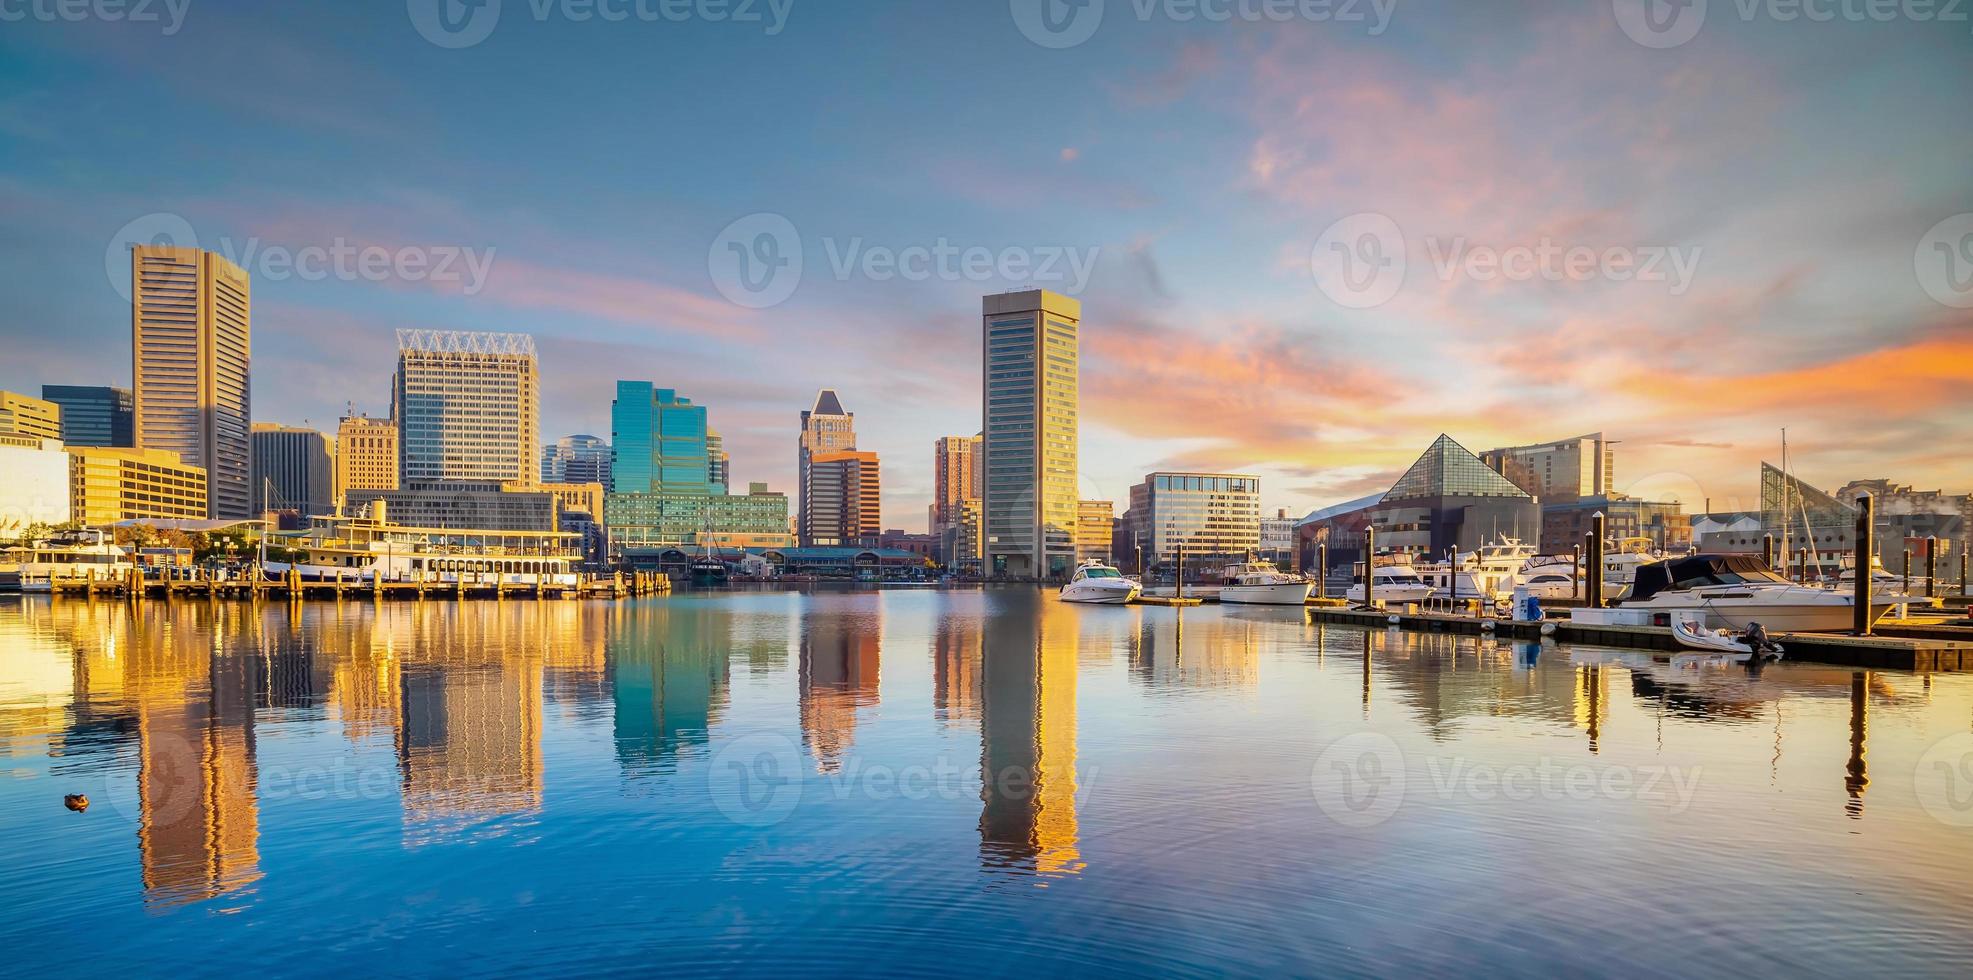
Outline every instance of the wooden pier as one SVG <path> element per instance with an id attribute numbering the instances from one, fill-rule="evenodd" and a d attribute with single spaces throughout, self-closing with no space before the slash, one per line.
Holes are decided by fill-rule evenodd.
<path id="1" fill-rule="evenodd" d="M 510 599 L 619 599 L 670 593 L 672 584 L 665 573 L 633 572 L 585 578 L 574 585 L 548 585 L 519 581 L 519 576 L 488 575 L 468 581 L 383 581 L 353 577 L 325 581 L 304 580 L 295 573 L 280 579 L 251 577 L 216 579 L 197 574 L 191 577 L 148 576 L 135 572 L 122 577 L 65 579 L 53 583 L 51 594 L 60 597 L 147 599 L 229 599 L 298 601 L 304 599 Z"/>

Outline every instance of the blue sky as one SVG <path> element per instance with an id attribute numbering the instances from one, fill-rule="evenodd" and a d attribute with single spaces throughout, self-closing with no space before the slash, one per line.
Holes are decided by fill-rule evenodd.
<path id="1" fill-rule="evenodd" d="M 1033 42 L 1019 25 L 1041 0 L 969 3 L 790 3 L 784 25 L 641 19 L 580 21 L 581 3 L 504 0 L 483 41 L 451 49 L 426 40 L 413 15 L 429 3 L 189 2 L 178 25 L 97 17 L 0 21 L 1 388 L 35 392 L 42 383 L 129 383 L 128 308 L 104 269 L 121 236 L 175 216 L 206 246 L 243 258 L 255 276 L 255 418 L 330 426 L 346 405 L 384 413 L 397 327 L 527 331 L 542 348 L 544 437 L 607 430 L 613 380 L 649 379 L 703 401 L 734 452 L 734 478 L 791 486 L 796 419 L 819 386 L 836 387 L 885 465 L 887 525 L 922 528 L 934 438 L 978 429 L 978 297 L 1035 283 L 1077 292 L 1084 304 L 1083 493 L 1117 500 L 1150 468 L 1199 468 L 1260 473 L 1266 506 L 1303 510 L 1382 488 L 1441 430 L 1476 449 L 1602 430 L 1619 440 L 1618 484 L 1648 495 L 1744 502 L 1786 424 L 1803 478 L 1830 485 L 1866 475 L 1971 490 L 1972 277 L 1973 139 L 1963 100 L 1973 88 L 1973 24 L 1910 19 L 1783 20 L 1787 8 L 1713 0 L 1689 41 L 1653 48 L 1625 31 L 1628 0 L 1567 5 L 1397 2 L 1385 24 L 1297 15 L 1285 20 L 1184 20 L 1184 3 L 1106 0 L 1086 42 L 1058 49 Z M 784 220 L 804 267 L 771 306 L 720 279 L 725 244 L 757 244 L 760 214 Z M 293 274 L 281 261 L 341 246 L 429 263 L 472 254 L 484 271 Z M 1321 258 L 1362 246 L 1369 227 L 1407 260 L 1389 295 L 1356 293 Z M 891 276 L 884 257 L 943 247 L 1032 264 L 1012 278 L 949 267 Z M 1544 245 L 1587 258 L 1580 270 L 1536 261 Z"/>

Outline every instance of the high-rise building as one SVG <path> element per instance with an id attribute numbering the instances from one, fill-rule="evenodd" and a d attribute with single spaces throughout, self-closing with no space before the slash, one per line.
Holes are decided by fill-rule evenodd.
<path id="1" fill-rule="evenodd" d="M 59 405 L 51 401 L 7 391 L 0 391 L 0 434 L 12 434 L 44 439 L 62 439 L 62 414 Z"/>
<path id="2" fill-rule="evenodd" d="M 132 247 L 132 309 L 135 404 L 133 422 L 137 447 L 176 453 L 184 465 L 202 469 L 208 482 L 207 505 L 212 518 L 243 519 L 251 515 L 250 394 L 251 310 L 249 277 L 243 269 L 219 255 L 194 248 L 141 244 Z"/>
<path id="3" fill-rule="evenodd" d="M 874 547 L 882 533 L 881 520 L 879 462 L 877 453 L 864 451 L 839 451 L 813 454 L 809 459 L 810 466 L 807 506 L 809 546 L 857 545 Z"/>
<path id="4" fill-rule="evenodd" d="M 1541 444 L 1493 449 L 1479 455 L 1483 461 L 1523 490 L 1546 503 L 1557 503 L 1577 498 L 1610 495 L 1614 489 L 1614 452 L 1601 432 Z"/>
<path id="5" fill-rule="evenodd" d="M 356 491 L 397 489 L 399 485 L 399 432 L 394 420 L 349 415 L 341 420 L 336 441 L 334 467 L 333 504 L 347 506 Z"/>
<path id="6" fill-rule="evenodd" d="M 37 524 L 57 525 L 71 520 L 69 457 L 58 440 L 0 432 L 0 541 L 12 541 L 27 527 Z"/>
<path id="7" fill-rule="evenodd" d="M 1259 547 L 1259 480 L 1252 475 L 1158 472 L 1146 475 L 1143 482 L 1131 488 L 1129 511 L 1126 518 L 1149 563 L 1172 558 L 1182 544 L 1189 562 L 1193 557 L 1239 557 Z"/>
<path id="8" fill-rule="evenodd" d="M 577 434 L 562 437 L 554 443 L 543 447 L 540 473 L 542 483 L 565 483 L 574 484 L 599 483 L 607 489 L 611 486 L 612 452 L 609 442 L 593 435 Z"/>
<path id="9" fill-rule="evenodd" d="M 529 335 L 418 330 L 398 330 L 399 360 L 393 395 L 393 414 L 399 429 L 399 486 L 443 481 L 532 482 L 538 478 L 537 454 L 539 397 L 538 366 L 533 338 Z"/>
<path id="10" fill-rule="evenodd" d="M 723 437 L 715 430 L 708 426 L 707 435 L 709 478 L 714 487 L 713 492 L 720 494 L 726 493 L 730 483 L 730 456 L 724 446 Z"/>
<path id="11" fill-rule="evenodd" d="M 105 447 L 75 447 L 70 449 L 71 518 L 89 525 L 102 525 L 130 519 L 204 519 L 209 515 L 208 476 L 201 468 L 184 464 L 178 454 L 164 450 Z"/>
<path id="12" fill-rule="evenodd" d="M 616 493 L 714 493 L 711 477 L 706 408 L 678 395 L 674 389 L 658 389 L 650 382 L 618 381 L 612 409 L 612 480 Z"/>
<path id="13" fill-rule="evenodd" d="M 1078 517 L 1075 538 L 1077 563 L 1092 560 L 1110 561 L 1112 542 L 1117 522 L 1113 500 L 1081 500 L 1078 505 Z"/>
<path id="14" fill-rule="evenodd" d="M 984 513 L 988 572 L 1021 577 L 1064 577 L 1070 571 L 1075 555 L 1074 535 L 1078 509 L 1078 386 L 1080 302 L 1043 289 L 986 296 L 983 300 Z"/>
<path id="15" fill-rule="evenodd" d="M 73 446 L 134 447 L 134 397 L 131 389 L 105 386 L 43 385 L 41 398 L 60 406 L 62 437 L 65 444 Z"/>
<path id="16" fill-rule="evenodd" d="M 941 437 L 934 444 L 934 492 L 930 515 L 930 532 L 941 535 L 946 528 L 958 521 L 965 500 L 978 499 L 977 463 L 981 437 L 977 435 L 972 437 L 958 436 Z"/>
<path id="17" fill-rule="evenodd" d="M 329 436 L 317 430 L 270 423 L 253 423 L 250 432 L 255 512 L 298 510 L 304 518 L 331 512 L 334 502 L 333 448 Z"/>
<path id="18" fill-rule="evenodd" d="M 834 389 L 821 389 L 811 408 L 801 413 L 801 429 L 798 441 L 797 534 L 802 544 L 807 547 L 820 543 L 811 532 L 811 504 L 810 483 L 812 458 L 818 454 L 855 451 L 854 415 L 845 411 Z"/>

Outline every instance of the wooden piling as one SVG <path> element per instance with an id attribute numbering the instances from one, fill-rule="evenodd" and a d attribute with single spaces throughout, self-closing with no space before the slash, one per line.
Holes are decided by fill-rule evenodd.
<path id="1" fill-rule="evenodd" d="M 1871 601 L 1873 581 L 1871 556 L 1875 554 L 1874 539 L 1874 497 L 1867 493 L 1859 495 L 1856 502 L 1855 538 L 1856 572 L 1854 577 L 1853 636 L 1871 636 Z"/>

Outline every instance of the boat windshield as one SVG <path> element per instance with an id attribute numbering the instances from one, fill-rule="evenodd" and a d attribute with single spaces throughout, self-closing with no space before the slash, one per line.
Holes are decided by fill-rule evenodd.
<path id="1" fill-rule="evenodd" d="M 1387 574 L 1379 574 L 1376 578 L 1377 584 L 1404 585 L 1424 585 L 1423 579 L 1418 576 L 1412 575 Z"/>
<path id="2" fill-rule="evenodd" d="M 1092 567 L 1083 570 L 1083 578 L 1121 578 L 1120 573 L 1115 569 L 1103 567 Z"/>

